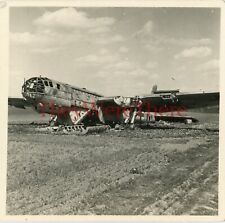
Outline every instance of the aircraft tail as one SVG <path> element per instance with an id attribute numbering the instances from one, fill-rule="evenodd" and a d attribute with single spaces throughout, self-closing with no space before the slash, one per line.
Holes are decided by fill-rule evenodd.
<path id="1" fill-rule="evenodd" d="M 155 85 L 157 84 L 153 85 L 152 89 L 152 93 L 153 95 L 156 91 L 157 93 L 157 85 Z"/>

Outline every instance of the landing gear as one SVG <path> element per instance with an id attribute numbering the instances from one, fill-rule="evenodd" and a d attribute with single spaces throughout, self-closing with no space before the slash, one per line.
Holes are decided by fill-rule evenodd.
<path id="1" fill-rule="evenodd" d="M 129 127 L 130 129 L 134 129 L 135 127 L 135 119 L 137 115 L 137 108 L 135 108 L 133 112 L 129 112 L 129 114 L 126 110 L 126 117 L 124 121 L 124 125 L 125 127 Z"/>
<path id="2" fill-rule="evenodd" d="M 184 122 L 186 124 L 192 124 L 193 122 L 193 120 L 191 119 L 185 119 Z"/>
<path id="3" fill-rule="evenodd" d="M 137 113 L 137 108 L 135 108 L 133 114 L 132 112 L 132 116 L 130 124 L 130 128 L 133 129 L 135 128 L 135 125 L 134 124 Z"/>
<path id="4" fill-rule="evenodd" d="M 49 122 L 49 126 L 52 127 L 57 126 L 57 116 L 52 116 Z"/>
<path id="5" fill-rule="evenodd" d="M 71 119 L 68 113 L 64 113 L 66 114 L 52 116 L 49 122 L 49 126 L 52 127 L 62 125 L 71 125 L 74 123 L 71 120 Z"/>
<path id="6" fill-rule="evenodd" d="M 107 125 L 101 125 L 98 123 L 92 122 L 92 126 L 88 126 L 88 118 L 90 114 L 91 116 L 91 110 L 86 110 L 88 111 L 82 111 L 78 113 L 78 112 L 73 111 L 56 116 L 51 117 L 50 121 L 49 122 L 49 127 L 47 127 L 48 130 L 54 133 L 70 134 L 83 135 L 87 134 L 88 133 L 97 133 L 105 131 L 111 128 Z"/>

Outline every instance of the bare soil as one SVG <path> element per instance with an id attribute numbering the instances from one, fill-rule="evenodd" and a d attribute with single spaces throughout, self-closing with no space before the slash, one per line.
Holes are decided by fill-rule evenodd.
<path id="1" fill-rule="evenodd" d="M 145 129 L 126 130 L 121 132 L 109 131 L 104 133 L 81 136 L 73 135 L 47 134 L 35 130 L 39 127 L 32 125 L 22 125 L 15 124 L 9 125 L 8 144 L 7 213 L 14 215 L 22 214 L 37 215 L 41 214 L 48 215 L 137 215 L 218 215 L 218 143 L 219 135 L 218 131 L 208 131 L 199 129 Z"/>

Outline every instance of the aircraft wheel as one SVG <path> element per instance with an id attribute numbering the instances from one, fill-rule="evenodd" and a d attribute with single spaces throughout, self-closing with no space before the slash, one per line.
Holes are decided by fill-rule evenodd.
<path id="1" fill-rule="evenodd" d="M 186 124 L 191 124 L 193 122 L 192 119 L 185 119 L 184 122 Z"/>

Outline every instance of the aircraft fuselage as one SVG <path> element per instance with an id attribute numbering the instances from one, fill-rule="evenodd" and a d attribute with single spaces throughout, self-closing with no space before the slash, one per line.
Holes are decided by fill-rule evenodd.
<path id="1" fill-rule="evenodd" d="M 102 96 L 94 92 L 89 91 L 85 89 L 72 86 L 71 85 L 56 81 L 43 77 L 33 77 L 26 81 L 22 87 L 22 94 L 25 99 L 35 107 L 38 112 L 47 113 L 54 115 L 58 115 L 59 109 L 66 108 L 70 108 L 82 110 L 83 109 L 90 109 L 94 107 L 96 100 Z"/>
<path id="2" fill-rule="evenodd" d="M 153 112 L 156 116 L 162 116 L 162 113 L 170 112 L 172 116 L 177 115 L 173 113 L 175 112 L 181 117 L 186 109 L 202 107 L 218 104 L 219 102 L 219 93 L 215 92 L 207 93 L 203 92 L 187 93 L 182 93 L 177 90 L 173 91 L 154 91 L 153 94 L 140 96 L 128 97 L 123 97 L 119 96 L 113 97 L 104 97 L 101 95 L 82 88 L 75 87 L 71 85 L 49 79 L 45 77 L 33 77 L 25 82 L 22 87 L 22 94 L 26 101 L 30 104 L 40 113 L 47 113 L 57 117 L 58 123 L 75 124 L 83 121 L 83 117 L 90 115 L 91 119 L 103 123 L 122 123 L 130 120 L 134 120 L 137 115 L 141 116 L 142 112 L 147 112 L 147 117 L 151 117 L 148 114 Z"/>

